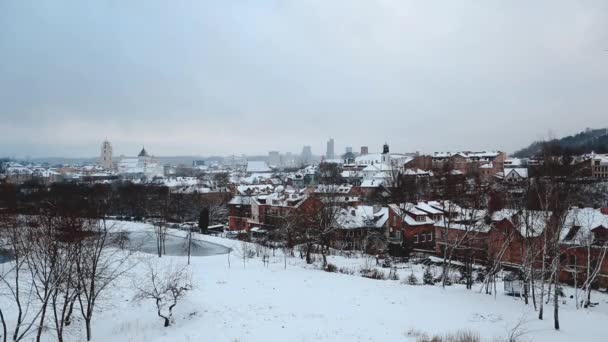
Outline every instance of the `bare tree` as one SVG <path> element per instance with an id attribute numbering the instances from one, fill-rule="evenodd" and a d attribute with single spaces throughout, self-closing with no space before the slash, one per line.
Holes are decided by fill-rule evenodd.
<path id="1" fill-rule="evenodd" d="M 188 270 L 187 266 L 179 267 L 170 266 L 162 268 L 147 262 L 147 271 L 144 279 L 140 279 L 135 282 L 136 294 L 134 299 L 138 301 L 149 300 L 153 300 L 155 304 L 158 316 L 164 320 L 164 327 L 170 327 L 173 316 L 173 310 L 177 304 L 193 287 L 190 274 Z"/>
<path id="2" fill-rule="evenodd" d="M 44 329 L 48 306 L 54 293 L 63 281 L 65 276 L 69 269 L 62 257 L 61 243 L 58 239 L 63 218 L 55 216 L 52 212 L 44 215 L 40 215 L 29 220 L 24 241 L 29 245 L 28 251 L 25 255 L 28 270 L 29 270 L 34 292 L 41 310 L 39 315 L 37 329 L 36 341 L 40 341 Z"/>
<path id="3" fill-rule="evenodd" d="M 243 266 L 245 269 L 247 260 L 255 256 L 255 252 L 250 242 L 245 241 L 241 241 L 240 245 L 237 249 L 237 252 L 241 258 L 243 262 Z"/>
<path id="4" fill-rule="evenodd" d="M 338 195 L 332 192 L 320 194 L 309 201 L 305 211 L 301 217 L 303 218 L 298 229 L 298 238 L 305 244 L 306 250 L 306 260 L 308 264 L 312 263 L 311 253 L 316 245 L 320 249 L 323 260 L 323 267 L 327 266 L 327 254 L 330 247 L 333 236 L 338 227 L 337 220 L 341 210 L 338 200 Z"/>
<path id="5" fill-rule="evenodd" d="M 84 320 L 87 334 L 87 340 L 92 340 L 91 324 L 98 302 L 106 290 L 119 278 L 129 271 L 135 265 L 132 261 L 131 257 L 135 249 L 134 246 L 125 247 L 120 240 L 122 236 L 119 226 L 109 223 L 104 219 L 99 220 L 89 220 L 84 228 L 79 246 L 79 257 L 76 264 L 76 268 L 78 280 L 78 301 L 81 313 Z"/>

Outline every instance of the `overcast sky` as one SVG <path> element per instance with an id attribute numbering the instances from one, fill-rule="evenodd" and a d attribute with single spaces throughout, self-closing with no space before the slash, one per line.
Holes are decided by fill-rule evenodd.
<path id="1" fill-rule="evenodd" d="M 135 155 L 143 144 L 154 155 L 264 154 L 271 150 L 300 152 L 303 145 L 311 145 L 315 154 L 324 154 L 326 139 L 334 136 L 338 153 L 346 146 L 370 145 L 370 151 L 378 151 L 386 140 L 395 152 L 499 149 L 511 152 L 536 139 L 575 133 L 588 127 L 608 127 L 608 1 L 513 0 L 497 1 L 318 0 L 116 1 L 1 0 L 0 11 L 0 156 L 98 156 L 101 142 L 106 136 L 114 145 L 115 154 Z"/>

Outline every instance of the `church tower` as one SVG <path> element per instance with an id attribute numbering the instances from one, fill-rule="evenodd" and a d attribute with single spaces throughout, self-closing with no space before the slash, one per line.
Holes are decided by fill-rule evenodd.
<path id="1" fill-rule="evenodd" d="M 103 168 L 106 169 L 111 169 L 113 168 L 112 157 L 112 147 L 110 142 L 106 139 L 102 144 L 101 151 L 100 163 Z"/>
<path id="2" fill-rule="evenodd" d="M 389 146 L 386 142 L 383 146 L 382 159 L 382 163 L 386 165 L 390 165 L 390 159 Z"/>

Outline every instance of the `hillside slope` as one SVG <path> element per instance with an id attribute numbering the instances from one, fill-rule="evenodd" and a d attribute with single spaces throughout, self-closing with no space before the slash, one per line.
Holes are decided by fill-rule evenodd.
<path id="1" fill-rule="evenodd" d="M 608 129 L 604 128 L 602 129 L 588 129 L 575 135 L 564 137 L 560 139 L 555 139 L 547 141 L 538 141 L 534 142 L 527 147 L 515 152 L 513 156 L 518 158 L 531 157 L 540 154 L 543 149 L 546 145 L 551 145 L 560 147 L 563 150 L 567 150 L 575 154 L 581 154 L 593 152 L 600 153 L 608 153 Z"/>

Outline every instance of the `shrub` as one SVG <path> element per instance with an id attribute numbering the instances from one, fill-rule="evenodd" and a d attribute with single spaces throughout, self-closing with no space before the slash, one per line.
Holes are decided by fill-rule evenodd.
<path id="1" fill-rule="evenodd" d="M 367 269 L 365 268 L 360 270 L 362 277 L 373 279 L 382 280 L 386 280 L 386 275 L 382 271 L 375 269 Z"/>
<path id="2" fill-rule="evenodd" d="M 346 267 L 342 267 L 337 271 L 340 273 L 349 275 L 353 275 L 355 274 L 355 270 L 351 268 Z"/>
<path id="3" fill-rule="evenodd" d="M 331 272 L 334 273 L 338 271 L 338 269 L 336 265 L 329 263 L 328 263 L 325 268 L 326 273 L 327 272 Z"/>
<path id="4" fill-rule="evenodd" d="M 410 329 L 407 333 L 408 336 L 416 338 L 416 342 L 480 342 L 481 340 L 479 334 L 473 331 L 464 329 L 463 330 L 459 330 L 454 333 L 449 333 L 442 335 L 429 335 L 422 331 L 414 329 Z"/>
<path id="5" fill-rule="evenodd" d="M 413 272 L 408 276 L 407 281 L 407 283 L 410 285 L 418 285 L 418 280 L 415 274 Z"/>
<path id="6" fill-rule="evenodd" d="M 431 274 L 430 266 L 427 266 L 423 275 L 423 284 L 428 285 L 434 285 L 433 276 L 432 272 Z"/>
<path id="7" fill-rule="evenodd" d="M 393 268 L 390 273 L 389 275 L 389 279 L 392 280 L 399 280 L 399 276 L 396 270 L 396 268 Z"/>
<path id="8" fill-rule="evenodd" d="M 478 270 L 475 278 L 476 282 L 483 283 L 485 280 L 485 272 L 482 270 Z"/>

